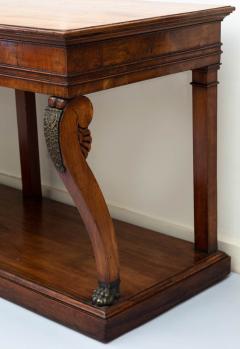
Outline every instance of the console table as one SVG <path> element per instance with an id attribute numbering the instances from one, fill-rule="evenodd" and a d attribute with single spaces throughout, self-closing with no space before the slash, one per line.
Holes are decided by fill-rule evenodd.
<path id="1" fill-rule="evenodd" d="M 26 0 L 0 1 L 0 85 L 15 89 L 22 179 L 22 191 L 0 185 L 0 296 L 99 340 L 107 342 L 149 320 L 224 278 L 230 271 L 230 257 L 217 249 L 217 73 L 220 66 L 221 46 L 221 21 L 235 9 L 229 6 L 213 6 L 169 3 L 135 0 L 120 1 L 108 0 L 30 1 Z M 92 141 L 89 125 L 93 116 L 93 107 L 89 98 L 83 95 L 98 91 L 192 69 L 193 109 L 194 191 L 194 219 L 195 244 L 112 219 L 99 186 L 86 160 Z M 44 132 L 49 153 L 58 173 L 74 201 L 76 208 L 41 197 L 41 186 L 35 102 L 35 92 L 50 95 L 43 119 Z"/>

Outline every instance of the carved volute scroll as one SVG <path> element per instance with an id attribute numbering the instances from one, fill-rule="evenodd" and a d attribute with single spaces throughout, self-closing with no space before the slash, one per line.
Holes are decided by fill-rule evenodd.
<path id="1" fill-rule="evenodd" d="M 88 98 L 81 96 L 69 101 L 54 97 L 49 97 L 49 104 L 46 110 L 44 120 L 44 130 L 47 144 L 50 155 L 60 176 L 74 201 L 82 218 L 91 240 L 95 257 L 98 276 L 99 286 L 94 292 L 92 298 L 92 302 L 99 306 L 111 305 L 119 296 L 119 263 L 117 243 L 113 224 L 108 209 L 101 191 L 97 182 L 85 159 L 90 151 L 92 138 L 88 127 L 92 119 L 93 111 L 92 105 Z"/>

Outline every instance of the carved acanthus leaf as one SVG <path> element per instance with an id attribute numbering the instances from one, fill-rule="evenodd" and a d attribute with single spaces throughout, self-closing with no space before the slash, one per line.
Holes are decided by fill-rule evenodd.
<path id="1" fill-rule="evenodd" d="M 68 101 L 64 99 L 55 97 L 50 97 L 48 102 L 48 106 L 45 110 L 44 121 L 44 132 L 46 140 L 48 150 L 51 158 L 57 170 L 62 173 L 66 170 L 64 165 L 63 160 L 61 153 L 59 138 L 59 125 L 64 113 L 64 109 L 67 105 Z M 79 144 L 83 155 L 86 159 L 91 148 L 91 144 L 92 140 L 90 130 L 78 124 L 77 132 L 78 134 Z"/>

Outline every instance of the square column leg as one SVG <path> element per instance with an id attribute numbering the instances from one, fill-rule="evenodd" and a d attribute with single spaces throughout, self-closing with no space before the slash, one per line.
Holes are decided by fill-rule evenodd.
<path id="1" fill-rule="evenodd" d="M 195 248 L 209 253 L 217 251 L 217 83 L 217 72 L 220 65 L 214 65 L 199 69 L 193 70 L 193 128 L 194 180 L 194 217 L 195 239 Z"/>
<path id="2" fill-rule="evenodd" d="M 20 157 L 21 167 L 22 181 L 22 191 L 24 197 L 41 198 L 41 182 L 40 173 L 39 152 L 38 145 L 37 122 L 36 114 L 35 93 L 17 90 L 15 91 L 16 101 L 17 116 L 18 130 L 19 141 Z"/>

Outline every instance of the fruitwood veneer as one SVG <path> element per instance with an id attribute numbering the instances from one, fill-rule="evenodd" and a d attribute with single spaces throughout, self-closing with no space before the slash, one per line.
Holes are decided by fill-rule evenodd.
<path id="1" fill-rule="evenodd" d="M 0 85 L 15 88 L 23 190 L 21 195 L 20 191 L 0 186 L 0 295 L 19 304 L 104 342 L 108 341 L 158 315 L 178 303 L 188 298 L 225 277 L 230 272 L 230 257 L 217 250 L 217 74 L 220 65 L 221 49 L 221 21 L 235 9 L 230 6 L 213 6 L 128 0 L 118 2 L 111 0 L 70 0 L 63 6 L 58 0 L 35 2 L 28 0 L 13 1 L 7 4 L 0 0 Z M 93 116 L 93 105 L 85 94 L 192 69 L 193 78 L 194 222 L 195 244 L 167 236 L 125 223 L 112 220 L 97 180 L 89 167 L 86 159 L 91 147 L 92 138 L 89 127 Z M 41 198 L 41 185 L 37 133 L 35 93 L 42 93 L 50 95 L 44 116 L 44 132 L 49 153 L 61 179 L 72 197 L 76 208 Z"/>
<path id="2" fill-rule="evenodd" d="M 234 10 L 231 6 L 220 7 L 203 5 L 173 4 L 132 0 L 117 2 L 113 0 L 103 1 L 90 0 L 86 1 L 72 0 L 64 7 L 59 5 L 57 0 L 51 1 L 31 2 L 26 9 L 26 0 L 22 6 L 13 2 L 11 12 L 9 6 L 0 3 L 1 15 L 0 20 L 0 56 L 0 81 L 3 86 L 68 98 L 147 79 L 218 63 L 220 58 L 221 48 L 220 32 L 221 20 Z"/>
<path id="3" fill-rule="evenodd" d="M 61 323 L 69 326 L 101 341 L 106 342 L 160 314 L 164 311 L 220 280 L 230 272 L 230 259 L 226 254 L 217 251 L 210 255 L 204 252 L 195 251 L 192 243 L 188 242 L 119 221 L 114 220 L 119 246 L 119 251 L 121 267 L 121 297 L 117 303 L 109 307 L 100 308 L 91 305 L 91 294 L 96 282 L 96 275 L 94 258 L 90 242 L 76 208 L 46 199 L 42 201 L 27 201 L 23 199 L 20 191 L 0 185 L 0 244 L 1 248 L 0 261 L 0 294 L 4 297 Z"/>

